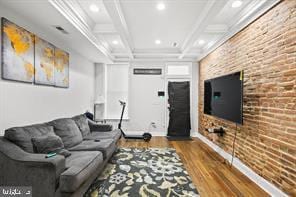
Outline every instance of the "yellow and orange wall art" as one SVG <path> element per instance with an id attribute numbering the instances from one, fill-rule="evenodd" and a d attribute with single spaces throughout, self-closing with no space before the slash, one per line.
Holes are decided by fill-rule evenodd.
<path id="1" fill-rule="evenodd" d="M 2 78 L 5 79 L 32 83 L 34 80 L 34 35 L 28 31 L 20 27 L 4 18 L 2 18 Z"/>
<path id="2" fill-rule="evenodd" d="M 54 71 L 54 51 L 55 49 L 53 45 L 37 36 L 35 36 L 35 82 L 36 84 L 49 85 L 53 85 L 55 84 Z"/>
<path id="3" fill-rule="evenodd" d="M 33 34 L 21 27 L 11 22 L 5 18 L 2 18 L 2 57 L 2 78 L 8 80 L 19 81 L 37 84 L 68 88 L 69 86 L 69 54 L 61 49 L 58 48 L 38 36 Z"/>
<path id="4" fill-rule="evenodd" d="M 54 72 L 55 78 L 55 86 L 62 87 L 68 87 L 69 85 L 69 54 L 61 49 L 55 48 L 55 74 Z"/>

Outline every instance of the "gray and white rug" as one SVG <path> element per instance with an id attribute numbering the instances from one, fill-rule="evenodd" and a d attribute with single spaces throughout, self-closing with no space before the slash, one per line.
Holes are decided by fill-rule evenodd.
<path id="1" fill-rule="evenodd" d="M 192 182 L 179 157 L 174 149 L 170 148 L 149 148 L 145 149 L 131 148 L 119 148 L 107 165 L 102 173 L 93 183 L 85 194 L 85 197 L 115 197 L 119 196 L 126 197 L 130 196 L 135 197 L 139 196 L 144 197 L 163 197 L 180 196 L 184 197 L 195 196 L 193 197 L 199 196 L 198 192 Z"/>

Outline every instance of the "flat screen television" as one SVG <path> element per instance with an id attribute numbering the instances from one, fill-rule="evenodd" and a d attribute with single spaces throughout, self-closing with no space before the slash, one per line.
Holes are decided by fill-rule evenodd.
<path id="1" fill-rule="evenodd" d="M 204 113 L 220 118 L 234 122 L 234 123 L 243 124 L 243 71 L 238 72 L 223 76 L 207 80 L 204 81 Z"/>

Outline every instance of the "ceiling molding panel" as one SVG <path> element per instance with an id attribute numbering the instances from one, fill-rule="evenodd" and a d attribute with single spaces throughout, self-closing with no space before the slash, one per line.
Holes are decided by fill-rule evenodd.
<path id="1" fill-rule="evenodd" d="M 56 8 L 76 29 L 80 31 L 80 33 L 84 35 L 94 46 L 108 58 L 113 62 L 114 58 L 111 54 L 109 48 L 105 47 L 101 40 L 97 40 L 99 39 L 94 35 L 89 26 L 89 24 L 86 20 L 84 15 L 83 17 L 79 11 L 76 11 L 80 9 L 76 6 L 78 6 L 75 2 L 74 0 L 48 0 L 50 4 Z"/>
<path id="2" fill-rule="evenodd" d="M 142 4 L 136 1 L 129 1 L 129 8 L 124 4 L 124 0 L 108 0 L 94 1 L 103 8 L 104 14 L 108 15 L 108 23 L 99 22 L 102 15 L 90 15 L 87 11 L 89 4 L 79 0 L 48 0 L 52 6 L 58 10 L 83 36 L 111 61 L 116 62 L 141 61 L 193 61 L 200 60 L 253 21 L 281 0 L 245 0 L 241 7 L 235 10 L 231 6 L 232 0 L 208 0 L 202 3 L 197 3 L 192 1 L 186 2 L 194 4 L 196 9 L 200 9 L 198 16 L 192 12 L 188 14 L 188 9 L 180 8 L 180 4 L 172 3 L 167 2 L 167 10 L 162 11 L 158 11 L 150 1 Z M 143 28 L 143 24 L 149 23 L 151 27 L 161 27 L 160 30 L 164 31 L 173 29 L 177 26 L 181 26 L 186 21 L 192 21 L 186 28 L 182 28 L 173 38 L 160 33 L 161 37 L 151 28 Z M 150 36 L 147 40 L 146 44 L 140 45 L 135 49 L 135 45 L 139 39 L 138 35 L 143 35 L 143 30 L 146 35 L 139 38 L 144 39 Z M 179 20 L 165 20 L 170 14 L 178 12 L 180 15 Z M 130 17 L 129 13 L 134 13 L 137 8 L 140 10 L 135 23 L 134 16 Z M 172 42 L 170 39 L 178 40 L 173 44 L 165 45 L 166 41 Z M 154 44 L 156 38 L 164 42 Z M 151 13 L 158 18 L 150 19 Z M 136 26 L 139 30 L 136 35 L 134 32 Z M 128 24 L 133 26 L 129 28 Z M 188 7 L 187 3 L 184 8 Z M 131 32 L 133 33 L 133 38 Z"/>
<path id="3" fill-rule="evenodd" d="M 244 28 L 263 14 L 279 2 L 282 0 L 258 0 L 254 1 L 241 12 L 240 11 L 239 16 L 235 17 L 238 19 L 234 21 L 229 30 L 219 39 L 215 41 L 213 45 L 204 48 L 203 53 L 199 56 L 197 60 L 199 61 L 217 48 L 222 44 L 233 36 Z"/>
<path id="4" fill-rule="evenodd" d="M 78 17 L 79 20 L 85 25 L 89 27 L 93 27 L 95 24 L 93 20 L 91 20 L 81 8 L 81 5 L 75 0 L 67 0 L 67 4 L 71 9 Z"/>
<path id="5" fill-rule="evenodd" d="M 227 25 L 225 24 L 211 24 L 207 26 L 205 30 L 205 33 L 210 33 L 208 34 L 215 33 L 213 34 L 222 33 L 226 33 L 228 30 L 229 29 Z"/>
<path id="6" fill-rule="evenodd" d="M 111 18 L 116 29 L 119 34 L 122 41 L 124 45 L 125 46 L 130 58 L 133 59 L 134 59 L 133 52 L 134 47 L 130 33 L 120 4 L 119 0 L 103 0 L 104 5 Z"/>
<path id="7" fill-rule="evenodd" d="M 98 34 L 118 34 L 118 33 L 115 28 L 113 24 L 96 24 L 93 29 L 93 33 Z"/>
<path id="8" fill-rule="evenodd" d="M 211 21 L 215 15 L 215 14 L 220 12 L 227 2 L 227 0 L 209 0 L 203 11 L 201 15 L 197 20 L 192 30 L 188 35 L 185 40 L 181 48 L 183 52 L 182 53 L 179 57 L 179 59 L 182 59 L 190 49 L 191 49 L 195 42 L 198 38 L 204 31 Z"/>

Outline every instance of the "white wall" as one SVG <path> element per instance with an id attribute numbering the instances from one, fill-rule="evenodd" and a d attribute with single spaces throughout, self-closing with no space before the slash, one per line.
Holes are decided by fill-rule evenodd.
<path id="1" fill-rule="evenodd" d="M 106 83 L 106 99 L 107 101 L 105 107 L 105 114 L 106 112 L 105 117 L 107 119 L 119 119 L 121 114 L 122 108 L 122 107 L 119 102 L 119 100 L 123 101 L 124 102 L 128 102 L 129 84 L 129 64 L 108 64 L 106 70 L 106 76 L 107 74 Z M 127 119 L 128 117 L 129 106 L 128 104 L 125 108 L 125 112 L 123 118 L 123 119 Z"/>
<path id="2" fill-rule="evenodd" d="M 198 106 L 199 82 L 199 64 L 197 63 L 193 63 L 192 68 L 192 107 L 191 124 L 192 128 L 191 132 L 191 136 L 197 136 L 198 130 L 198 121 L 199 123 L 198 114 Z"/>
<path id="3" fill-rule="evenodd" d="M 94 115 L 96 120 L 104 120 L 105 118 L 105 110 L 106 92 L 106 64 L 102 63 L 96 63 L 95 66 L 95 94 L 94 96 L 95 100 L 95 104 Z"/>
<path id="4" fill-rule="evenodd" d="M 56 46 L 70 53 L 70 84 L 68 89 L 58 88 L 14 82 L 0 79 L 0 135 L 3 135 L 5 129 L 15 126 L 20 126 L 47 121 L 60 117 L 69 117 L 93 109 L 94 93 L 94 64 L 71 50 L 64 47 L 62 43 L 59 42 L 59 40 L 28 21 L 28 20 L 5 8 L 0 7 L 0 16 L 12 21 L 50 42 Z"/>
<path id="5" fill-rule="evenodd" d="M 165 69 L 165 64 L 161 62 L 139 62 L 137 63 L 132 63 L 130 68 L 129 101 L 129 114 L 128 131 L 133 132 L 137 132 L 137 134 L 141 134 L 144 132 L 150 132 L 154 136 L 160 135 L 161 136 L 165 136 L 167 133 L 165 126 L 165 97 L 158 97 L 158 91 L 165 91 L 165 79 L 164 75 Z M 133 75 L 133 68 L 153 68 L 162 69 L 162 75 Z M 155 128 L 150 124 L 155 123 Z"/>
<path id="6" fill-rule="evenodd" d="M 129 120 L 123 122 L 122 126 L 124 130 L 128 133 L 135 134 L 141 134 L 149 129 L 154 135 L 165 136 L 167 133 L 167 128 L 165 128 L 165 124 L 164 120 L 165 112 L 166 108 L 164 102 L 160 104 L 160 100 L 158 101 L 151 97 L 154 95 L 148 96 L 146 100 L 140 102 L 136 99 L 145 97 L 143 95 L 139 95 L 139 93 L 144 94 L 143 91 L 135 91 L 141 89 L 146 90 L 151 92 L 151 86 L 158 87 L 159 90 L 165 90 L 165 76 L 161 75 L 162 79 L 154 80 L 152 83 L 151 80 L 144 80 L 139 82 L 138 77 L 133 75 L 133 68 L 137 67 L 152 68 L 163 68 L 163 72 L 165 72 L 165 66 L 167 62 L 132 62 L 130 67 L 129 82 L 129 103 L 128 101 L 129 109 Z M 192 128 L 191 132 L 191 136 L 196 136 L 198 128 L 198 64 L 193 63 L 192 68 L 192 103 L 191 126 Z M 158 128 L 149 128 L 149 122 L 155 122 L 157 127 Z M 107 121 L 117 127 L 118 120 Z M 150 106 L 145 106 L 151 109 L 148 110 L 142 110 L 146 107 L 141 106 L 146 104 L 150 104 Z M 153 89 L 151 95 L 157 89 Z M 142 77 L 147 79 L 148 76 Z M 164 117 L 160 118 L 160 115 Z M 164 98 L 158 98 L 161 99 L 166 99 Z M 146 112 L 149 111 L 149 114 Z"/>

